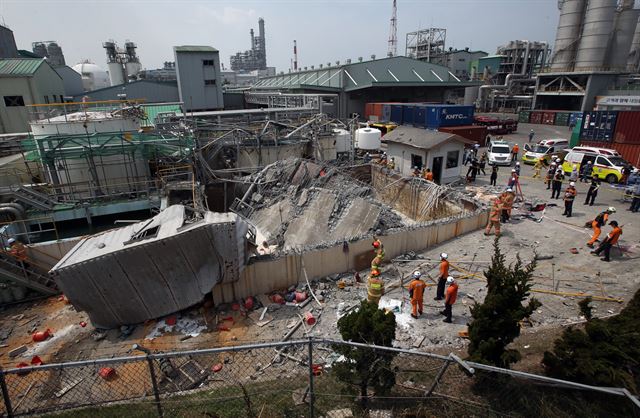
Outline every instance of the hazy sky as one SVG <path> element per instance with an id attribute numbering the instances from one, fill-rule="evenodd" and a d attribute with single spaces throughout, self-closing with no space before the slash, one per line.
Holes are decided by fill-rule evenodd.
<path id="1" fill-rule="evenodd" d="M 101 43 L 112 38 L 121 46 L 127 39 L 136 42 L 143 67 L 148 69 L 161 67 L 163 62 L 173 60 L 172 46 L 187 44 L 211 45 L 220 50 L 223 64 L 228 67 L 230 54 L 250 48 L 249 29 L 253 27 L 257 34 L 257 18 L 265 18 L 267 64 L 285 72 L 290 66 L 294 38 L 298 43 L 299 66 L 308 66 L 362 56 L 367 58 L 372 54 L 386 56 L 392 0 L 265 0 L 261 1 L 169 0 L 0 0 L 0 20 L 13 30 L 19 49 L 30 49 L 33 41 L 54 40 L 61 44 L 68 66 L 87 58 L 106 69 L 106 57 Z M 421 28 L 438 27 L 447 29 L 447 47 L 480 49 L 493 54 L 497 46 L 515 39 L 523 39 L 553 42 L 558 19 L 557 0 L 398 0 L 398 54 L 404 54 L 406 33 Z"/>

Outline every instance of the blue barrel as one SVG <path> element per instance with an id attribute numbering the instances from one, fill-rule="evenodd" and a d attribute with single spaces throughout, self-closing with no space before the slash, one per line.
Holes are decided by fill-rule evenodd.
<path id="1" fill-rule="evenodd" d="M 399 125 L 401 125 L 403 120 L 402 121 L 403 115 L 403 105 L 401 104 L 391 104 L 390 120 L 393 122 Z"/>
<path id="2" fill-rule="evenodd" d="M 458 126 L 470 125 L 473 124 L 474 110 L 474 106 L 456 105 L 427 105 L 427 115 L 426 119 L 427 123 L 427 128 L 432 129 L 438 129 L 439 127 Z"/>
<path id="3" fill-rule="evenodd" d="M 382 121 L 387 122 L 391 121 L 391 105 L 389 104 L 383 104 L 382 107 Z"/>
<path id="4" fill-rule="evenodd" d="M 416 106 L 414 105 L 408 104 L 403 106 L 403 124 L 408 125 L 413 125 L 414 123 L 414 112 L 416 108 Z"/>
<path id="5" fill-rule="evenodd" d="M 427 109 L 426 105 L 418 105 L 415 107 L 414 114 L 414 119 L 413 124 L 415 127 L 426 128 L 426 121 Z"/>

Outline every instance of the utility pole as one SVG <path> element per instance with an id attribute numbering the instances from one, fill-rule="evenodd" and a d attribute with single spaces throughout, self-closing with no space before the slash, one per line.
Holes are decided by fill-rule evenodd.
<path id="1" fill-rule="evenodd" d="M 390 21 L 390 31 L 388 43 L 388 51 L 387 55 L 390 57 L 397 56 L 397 11 L 396 0 L 393 0 L 392 15 Z"/>

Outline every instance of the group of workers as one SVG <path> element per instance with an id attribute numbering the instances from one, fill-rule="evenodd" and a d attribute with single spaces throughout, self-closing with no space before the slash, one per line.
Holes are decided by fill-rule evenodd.
<path id="1" fill-rule="evenodd" d="M 416 165 L 413 169 L 412 176 L 415 177 L 422 178 L 429 181 L 433 181 L 434 178 L 433 173 L 430 169 L 425 167 L 426 168 L 421 169 L 417 166 Z"/>

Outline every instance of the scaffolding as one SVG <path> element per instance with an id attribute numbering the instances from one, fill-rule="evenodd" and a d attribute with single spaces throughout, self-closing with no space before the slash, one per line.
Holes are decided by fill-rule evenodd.
<path id="1" fill-rule="evenodd" d="M 429 28 L 407 33 L 406 38 L 406 50 L 405 55 L 412 58 L 431 62 L 443 55 L 445 51 L 446 29 L 440 28 Z"/>

